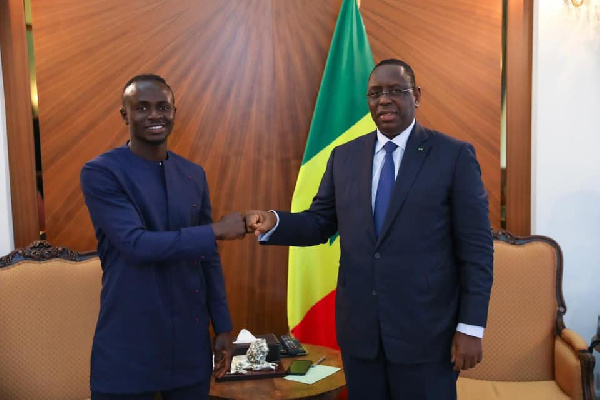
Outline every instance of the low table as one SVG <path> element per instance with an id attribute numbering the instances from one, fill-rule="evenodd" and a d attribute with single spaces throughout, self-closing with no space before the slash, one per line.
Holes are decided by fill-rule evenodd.
<path id="1" fill-rule="evenodd" d="M 346 382 L 342 364 L 340 352 L 327 347 L 303 344 L 309 354 L 303 356 L 282 358 L 282 364 L 285 370 L 294 359 L 308 359 L 316 361 L 323 356 L 327 358 L 320 364 L 342 368 L 339 371 L 311 385 L 286 380 L 282 378 L 271 378 L 254 380 L 217 382 L 212 378 L 210 390 L 210 399 L 270 400 L 279 399 L 335 399 L 345 386 Z"/>

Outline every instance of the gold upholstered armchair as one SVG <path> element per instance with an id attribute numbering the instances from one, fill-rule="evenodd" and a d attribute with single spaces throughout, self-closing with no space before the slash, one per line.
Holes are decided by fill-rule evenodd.
<path id="1" fill-rule="evenodd" d="M 490 302 L 488 322 L 483 341 L 484 357 L 482 363 L 472 370 L 461 372 L 458 384 L 458 400 L 493 400 L 508 399 L 513 400 L 596 399 L 593 389 L 593 378 L 594 356 L 588 351 L 586 342 L 576 333 L 566 328 L 563 322 L 566 307 L 562 292 L 562 272 L 563 264 L 561 248 L 554 240 L 542 236 L 516 237 L 505 231 L 494 232 L 494 280 Z"/>
<path id="2" fill-rule="evenodd" d="M 102 273 L 99 259 L 93 254 L 80 254 L 64 248 L 53 247 L 48 242 L 39 241 L 26 248 L 17 250 L 0 259 L 0 400 L 78 400 L 89 399 L 90 359 L 92 340 L 99 309 Z"/>

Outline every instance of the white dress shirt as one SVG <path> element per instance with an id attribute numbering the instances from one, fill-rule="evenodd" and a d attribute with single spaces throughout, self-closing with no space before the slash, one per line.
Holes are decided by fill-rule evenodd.
<path id="1" fill-rule="evenodd" d="M 415 124 L 415 118 L 412 123 L 403 131 L 392 139 L 388 138 L 377 129 L 377 141 L 375 147 L 375 151 L 373 159 L 373 170 L 371 195 L 372 205 L 372 212 L 374 212 L 376 194 L 380 176 L 385 157 L 385 151 L 383 148 L 386 143 L 391 140 L 398 146 L 392 154 L 394 162 L 395 172 L 395 177 L 397 178 L 408 139 Z M 462 323 L 458 323 L 456 330 L 467 335 L 482 338 L 484 331 L 484 327 L 470 325 Z M 258 237 L 258 241 L 268 241 L 273 232 L 276 230 L 279 224 L 279 217 L 275 211 L 271 210 L 276 216 L 277 220 L 275 227 Z"/>
<path id="2" fill-rule="evenodd" d="M 374 213 L 376 194 L 386 152 L 383 146 L 390 140 L 398 146 L 392 153 L 395 170 L 395 178 L 397 178 L 399 170 L 409 136 L 415 124 L 415 120 L 413 119 L 412 123 L 402 132 L 392 139 L 388 138 L 377 129 L 377 140 L 375 146 L 375 151 L 373 159 L 373 169 L 371 197 L 372 203 L 372 212 Z"/>

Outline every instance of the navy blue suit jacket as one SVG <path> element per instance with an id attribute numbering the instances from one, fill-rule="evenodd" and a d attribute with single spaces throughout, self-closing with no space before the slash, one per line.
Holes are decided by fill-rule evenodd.
<path id="1" fill-rule="evenodd" d="M 216 333 L 232 330 L 220 260 L 211 223 L 211 209 L 208 187 L 204 171 L 201 167 L 171 152 L 162 164 L 146 160 L 132 153 L 125 145 L 101 155 L 84 166 L 81 173 L 81 185 L 95 230 L 103 272 L 103 280 L 100 311 L 93 343 L 91 363 L 91 390 L 106 393 L 140 393 L 188 386 L 209 378 L 212 371 L 212 353 L 209 326 L 211 320 Z"/>
<path id="2" fill-rule="evenodd" d="M 397 363 L 416 363 L 450 360 L 451 341 L 458 322 L 485 327 L 492 280 L 493 249 L 488 211 L 487 194 L 482 183 L 480 169 L 472 145 L 423 127 L 417 122 L 410 135 L 396 181 L 382 234 L 376 239 L 371 201 L 372 169 L 377 132 L 372 132 L 333 149 L 317 194 L 308 210 L 301 213 L 279 212 L 280 224 L 266 244 L 308 246 L 326 242 L 330 236 L 339 231 L 341 251 L 336 300 L 336 319 L 337 339 L 342 351 L 354 356 L 368 359 L 376 356 L 381 338 L 387 359 Z"/>

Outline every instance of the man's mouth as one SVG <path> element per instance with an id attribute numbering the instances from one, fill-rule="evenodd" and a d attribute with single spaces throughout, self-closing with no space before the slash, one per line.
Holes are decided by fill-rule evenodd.
<path id="1" fill-rule="evenodd" d="M 146 126 L 146 127 L 147 130 L 155 132 L 159 132 L 165 129 L 167 125 L 163 124 L 155 124 Z"/>
<path id="2" fill-rule="evenodd" d="M 384 122 L 387 122 L 392 121 L 396 119 L 397 115 L 395 112 L 387 111 L 386 112 L 382 112 L 378 113 L 379 119 Z"/>

